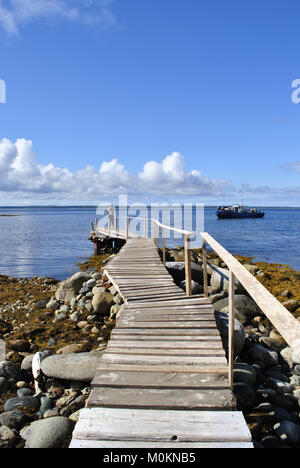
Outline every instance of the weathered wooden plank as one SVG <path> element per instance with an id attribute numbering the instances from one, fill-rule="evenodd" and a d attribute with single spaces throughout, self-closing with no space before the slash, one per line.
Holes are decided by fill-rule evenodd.
<path id="1" fill-rule="evenodd" d="M 151 448 L 155 449 L 166 448 L 175 450 L 184 448 L 188 450 L 193 448 L 202 449 L 253 449 L 253 443 L 247 442 L 198 442 L 194 443 L 184 442 L 179 443 L 175 441 L 165 442 L 131 441 L 118 441 L 112 440 L 106 441 L 102 440 L 91 440 L 73 439 L 69 447 L 71 449 L 77 449 L 81 448 L 94 449 L 104 448 L 119 449 L 142 448 Z"/>
<path id="2" fill-rule="evenodd" d="M 176 365 L 172 366 L 164 365 L 160 365 L 132 364 L 120 364 L 122 363 L 115 364 L 110 362 L 106 363 L 101 360 L 98 367 L 97 366 L 97 371 L 109 370 L 113 372 L 116 371 L 126 371 L 133 372 L 131 371 L 144 372 L 157 372 L 184 373 L 199 373 L 203 374 L 208 373 L 223 374 L 227 372 L 228 374 L 228 367 L 223 365 L 214 366 L 208 365 L 199 365 L 191 367 L 184 365 Z"/>
<path id="3" fill-rule="evenodd" d="M 122 388 L 120 398 L 120 389 L 111 387 L 94 388 L 89 396 L 88 403 L 88 407 L 133 408 L 171 409 L 183 410 L 190 409 L 197 409 L 215 411 L 221 410 L 226 411 L 230 411 L 234 406 L 234 399 L 231 390 L 224 389 L 220 391 L 205 389 L 190 390 L 186 389 L 146 389 Z M 112 422 L 111 426 L 105 425 L 106 437 L 111 430 L 120 430 L 120 427 L 116 428 L 116 424 Z M 149 435 L 155 433 L 154 425 L 152 426 Z M 133 422 L 136 428 L 137 421 Z M 128 427 L 128 421 L 124 424 Z M 176 428 L 176 435 L 179 429 Z M 223 435 L 224 433 L 224 425 L 223 427 Z M 128 431 L 124 433 L 128 435 Z M 83 434 L 80 434 L 81 439 Z"/>
<path id="4" fill-rule="evenodd" d="M 198 341 L 186 342 L 188 341 L 174 341 L 158 340 L 154 341 L 144 340 L 135 341 L 115 339 L 108 342 L 107 349 L 118 347 L 119 348 L 129 347 L 133 349 L 139 348 L 143 348 L 150 349 L 148 348 L 171 349 L 209 349 L 223 349 L 222 345 L 221 340 L 213 341 L 212 340 Z"/>
<path id="5" fill-rule="evenodd" d="M 166 389 L 173 388 L 184 388 L 188 389 L 207 388 L 214 388 L 216 389 L 229 388 L 228 376 L 227 373 L 222 374 L 206 373 L 201 374 L 192 372 L 188 373 L 159 372 L 127 371 L 99 371 L 98 372 L 92 382 L 92 387 L 111 387 L 118 388 L 123 387 L 132 388 L 162 388 Z"/>
<path id="6" fill-rule="evenodd" d="M 136 322 L 132 320 L 120 319 L 118 322 L 118 329 L 125 328 L 137 329 L 141 329 L 145 328 L 149 330 L 158 328 L 159 329 L 193 329 L 215 329 L 216 325 L 214 321 L 190 321 L 192 322 L 184 321 L 175 321 L 173 322 L 169 321 L 163 322 L 165 321 L 150 322 L 152 321 L 146 322 Z"/>
<path id="7" fill-rule="evenodd" d="M 108 351 L 105 351 L 101 359 L 101 363 L 120 363 L 129 364 L 162 365 L 168 365 L 170 366 L 183 364 L 187 366 L 207 365 L 212 366 L 218 366 L 222 365 L 226 366 L 227 362 L 223 356 L 192 356 L 194 357 L 186 356 L 168 356 L 162 355 L 158 356 L 144 355 L 140 355 L 136 354 L 132 356 L 123 354 L 125 355 L 114 354 Z"/>
<path id="8" fill-rule="evenodd" d="M 194 336 L 198 337 L 202 335 L 210 335 L 219 336 L 218 330 L 214 328 L 202 328 L 204 329 L 198 328 L 197 329 L 191 328 L 183 329 L 176 328 L 172 329 L 158 328 L 152 329 L 144 328 L 146 329 L 130 328 L 117 328 L 112 331 L 111 336 L 124 335 L 128 334 L 131 335 L 138 335 L 140 334 L 145 336 L 150 335 L 160 336 L 182 335 L 182 337 L 187 336 Z"/>
<path id="9" fill-rule="evenodd" d="M 110 341 L 117 341 L 119 340 L 147 342 L 156 341 L 163 341 L 172 343 L 180 340 L 184 346 L 190 343 L 198 343 L 210 341 L 213 342 L 221 343 L 221 339 L 219 334 L 215 334 L 207 335 L 203 334 L 189 335 L 182 334 L 178 335 L 154 334 L 149 335 L 128 333 L 118 333 L 118 329 L 114 329 L 111 334 Z"/>
<path id="10" fill-rule="evenodd" d="M 195 356 L 225 356 L 225 353 L 223 349 L 172 349 L 160 348 L 156 349 L 152 348 L 151 349 L 143 348 L 144 349 L 131 348 L 127 345 L 121 348 L 111 347 L 107 347 L 106 351 L 111 353 L 115 355 L 119 354 L 124 355 L 148 355 L 171 356 L 187 356 L 191 357 Z"/>

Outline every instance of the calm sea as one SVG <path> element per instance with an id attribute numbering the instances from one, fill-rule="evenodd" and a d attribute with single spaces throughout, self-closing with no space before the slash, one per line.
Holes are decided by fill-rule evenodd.
<path id="1" fill-rule="evenodd" d="M 88 239 L 90 228 L 90 221 L 96 217 L 96 207 L 17 207 L 11 208 L 1 207 L 0 213 L 21 215 L 16 217 L 0 217 L 0 274 L 18 277 L 47 276 L 53 276 L 61 281 L 77 270 L 76 263 L 81 259 L 85 259 L 93 254 L 93 246 Z M 215 214 L 215 208 L 205 208 L 205 230 L 210 234 L 232 253 L 255 257 L 256 260 L 264 260 L 270 262 L 286 264 L 300 270 L 300 208 L 261 208 L 266 212 L 264 219 L 218 220 Z M 177 239 L 176 246 L 180 243 Z"/>

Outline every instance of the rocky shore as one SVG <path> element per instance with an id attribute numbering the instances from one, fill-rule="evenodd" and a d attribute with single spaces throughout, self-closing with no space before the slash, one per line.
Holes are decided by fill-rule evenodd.
<path id="1" fill-rule="evenodd" d="M 90 386 L 100 356 L 105 348 L 123 299 L 102 274 L 101 269 L 108 256 L 94 257 L 80 265 L 81 271 L 62 283 L 50 278 L 17 279 L 1 276 L 0 281 L 0 339 L 5 340 L 6 350 L 0 349 L 0 386 L 0 448 L 44 448 L 67 447 L 75 424 L 91 390 Z M 235 304 L 235 343 L 236 355 L 234 373 L 235 382 L 234 388 L 238 409 L 243 411 L 257 448 L 300 448 L 300 354 L 292 351 L 243 289 L 237 282 Z M 262 263 L 254 263 L 250 258 L 238 257 L 249 271 L 260 281 L 299 319 L 300 313 L 300 275 L 289 267 Z M 209 253 L 209 292 L 224 345 L 227 350 L 228 301 L 227 294 L 228 284 L 226 267 L 216 255 Z M 169 250 L 167 268 L 177 284 L 184 288 L 184 254 L 182 248 Z M 192 267 L 193 289 L 195 293 L 201 292 L 203 279 L 201 249 L 195 249 L 192 253 L 193 258 Z"/>

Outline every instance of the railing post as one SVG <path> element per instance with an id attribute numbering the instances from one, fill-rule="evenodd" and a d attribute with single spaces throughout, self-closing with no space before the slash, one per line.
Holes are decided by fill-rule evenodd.
<path id="1" fill-rule="evenodd" d="M 165 239 L 164 230 L 162 227 L 162 243 L 163 259 L 163 264 L 165 267 L 166 263 L 166 254 Z"/>
<path id="2" fill-rule="evenodd" d="M 207 299 L 208 295 L 208 281 L 207 262 L 207 254 L 206 243 L 204 239 L 203 241 L 202 251 L 203 273 L 203 283 L 204 295 Z"/>
<path id="3" fill-rule="evenodd" d="M 191 274 L 191 265 L 190 244 L 190 238 L 188 235 L 184 235 L 184 241 L 185 261 L 185 271 L 186 289 L 186 293 L 187 297 L 192 295 Z"/>
<path id="4" fill-rule="evenodd" d="M 126 239 L 128 239 L 129 233 L 129 218 L 127 217 L 125 221 L 125 229 Z"/>
<path id="5" fill-rule="evenodd" d="M 95 232 L 93 221 L 91 221 L 91 224 L 92 232 L 96 233 Z"/>
<path id="6" fill-rule="evenodd" d="M 95 231 L 97 234 L 98 226 L 98 222 L 99 222 L 98 218 L 96 218 L 95 225 Z"/>
<path id="7" fill-rule="evenodd" d="M 144 236 L 146 239 L 147 235 L 147 219 L 144 219 Z"/>
<path id="8" fill-rule="evenodd" d="M 156 223 L 154 221 L 154 242 L 157 248 L 158 248 L 158 236 L 157 231 L 158 233 L 158 227 Z"/>
<path id="9" fill-rule="evenodd" d="M 228 353 L 229 375 L 229 385 L 233 388 L 233 375 L 234 353 L 234 309 L 235 287 L 235 279 L 234 275 L 230 269 L 229 274 L 229 312 L 228 347 Z"/>

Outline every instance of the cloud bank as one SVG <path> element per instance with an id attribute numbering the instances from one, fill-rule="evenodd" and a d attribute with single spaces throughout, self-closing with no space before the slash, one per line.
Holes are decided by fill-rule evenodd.
<path id="1" fill-rule="evenodd" d="M 83 170 L 73 172 L 66 168 L 56 167 L 52 164 L 44 165 L 39 164 L 37 155 L 34 153 L 32 140 L 18 139 L 15 143 L 5 138 L 0 143 L 0 191 L 3 196 L 29 195 L 44 198 L 56 197 L 62 199 L 69 200 L 82 198 L 84 200 L 96 200 L 100 197 L 116 195 L 121 192 L 137 195 L 141 194 L 177 196 L 201 196 L 218 197 L 236 191 L 235 186 L 227 179 L 212 179 L 205 177 L 197 170 L 188 171 L 185 166 L 184 159 L 180 153 L 175 152 L 165 157 L 161 162 L 153 161 L 147 162 L 139 173 L 135 175 L 129 173 L 124 166 L 116 159 L 101 162 L 98 168 L 87 165 Z"/>
<path id="2" fill-rule="evenodd" d="M 104 28 L 117 24 L 116 18 L 111 8 L 114 0 L 0 0 L 0 25 L 5 32 L 10 35 L 18 35 L 20 28 L 35 20 L 46 19 L 58 19 L 68 21 L 75 21 L 89 23 L 98 23 Z"/>

